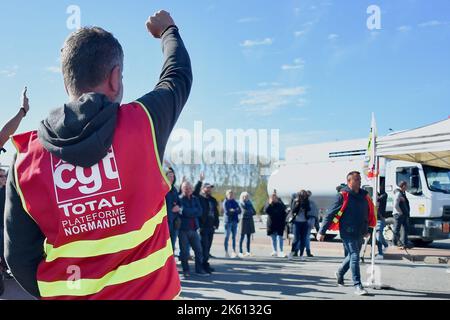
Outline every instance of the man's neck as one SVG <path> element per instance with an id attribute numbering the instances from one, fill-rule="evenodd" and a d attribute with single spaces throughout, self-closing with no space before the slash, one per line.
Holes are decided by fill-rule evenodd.
<path id="1" fill-rule="evenodd" d="M 358 194 L 359 193 L 361 189 L 359 188 L 353 188 L 349 187 L 354 193 Z"/>

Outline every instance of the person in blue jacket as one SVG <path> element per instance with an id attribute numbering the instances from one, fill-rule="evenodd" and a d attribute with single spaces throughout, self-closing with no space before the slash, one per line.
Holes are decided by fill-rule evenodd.
<path id="1" fill-rule="evenodd" d="M 198 198 L 193 195 L 193 187 L 191 183 L 186 181 L 181 185 L 182 195 L 180 199 L 181 209 L 181 225 L 179 234 L 181 251 L 180 255 L 183 272 L 185 278 L 190 276 L 188 260 L 189 256 L 188 245 L 189 243 L 194 251 L 195 257 L 195 266 L 196 274 L 200 276 L 209 276 L 210 274 L 205 271 L 203 267 L 203 252 L 200 237 L 198 232 L 199 226 L 199 218 L 202 216 L 203 210 Z"/>
<path id="2" fill-rule="evenodd" d="M 229 257 L 233 258 L 237 257 L 236 248 L 236 237 L 239 220 L 239 216 L 241 213 L 241 209 L 238 202 L 235 199 L 234 193 L 231 189 L 226 192 L 226 198 L 223 204 L 224 215 L 225 235 L 225 240 L 224 244 L 225 250 L 225 254 L 227 258 Z M 230 256 L 228 249 L 228 247 L 230 235 L 232 236 L 232 245 L 233 251 Z"/>

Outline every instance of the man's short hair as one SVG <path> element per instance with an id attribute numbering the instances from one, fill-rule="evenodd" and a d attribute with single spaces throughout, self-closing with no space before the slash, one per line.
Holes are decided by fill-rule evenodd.
<path id="1" fill-rule="evenodd" d="M 110 74 L 114 67 L 118 66 L 123 67 L 123 50 L 118 40 L 110 33 L 99 27 L 85 27 L 74 32 L 67 38 L 61 51 L 62 67 L 62 71 L 66 87 L 70 94 L 79 97 L 85 92 L 101 84 Z"/>
<path id="2" fill-rule="evenodd" d="M 356 175 L 360 175 L 360 172 L 356 171 L 351 171 L 353 172 L 348 173 L 347 177 L 347 181 L 349 181 L 352 176 Z"/>
<path id="3" fill-rule="evenodd" d="M 401 188 L 407 185 L 407 182 L 405 181 L 400 181 L 399 186 Z"/>

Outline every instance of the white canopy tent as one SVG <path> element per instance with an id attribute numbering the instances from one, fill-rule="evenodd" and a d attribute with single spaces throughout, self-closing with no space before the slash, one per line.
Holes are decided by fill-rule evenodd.
<path id="1" fill-rule="evenodd" d="M 377 138 L 377 155 L 387 158 L 392 159 L 416 162 L 428 165 L 450 169 L 450 119 L 449 119 L 426 126 L 393 134 L 383 137 Z"/>

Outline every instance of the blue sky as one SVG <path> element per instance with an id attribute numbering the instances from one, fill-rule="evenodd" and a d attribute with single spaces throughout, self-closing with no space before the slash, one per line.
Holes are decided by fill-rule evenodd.
<path id="1" fill-rule="evenodd" d="M 61 105 L 67 100 L 59 68 L 59 48 L 71 31 L 66 27 L 67 7 L 72 4 L 80 6 L 82 25 L 98 25 L 114 33 L 125 49 L 124 102 L 132 101 L 153 88 L 162 66 L 160 42 L 147 34 L 144 24 L 147 17 L 161 8 L 170 11 L 179 27 L 192 59 L 195 81 L 190 99 L 177 127 L 192 129 L 195 121 L 202 120 L 205 129 L 279 129 L 282 156 L 286 146 L 327 141 L 368 137 L 371 112 L 375 112 L 380 134 L 388 134 L 388 129 L 403 130 L 446 119 L 450 114 L 450 2 L 446 0 L 373 0 L 265 1 L 259 0 L 137 1 L 53 1 L 49 0 L 22 2 L 20 6 L 10 1 L 1 0 L 0 21 L 0 85 L 2 121 L 12 116 L 18 106 L 21 88 L 28 85 L 32 111 L 21 126 L 20 131 L 35 129 L 50 110 Z M 373 3 L 381 8 L 382 30 L 371 31 L 366 27 L 367 7 Z M 9 155 L 1 160 L 3 164 L 13 154 L 12 146 L 8 143 Z"/>

